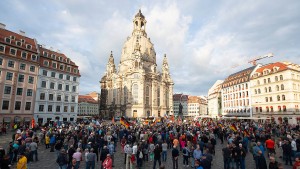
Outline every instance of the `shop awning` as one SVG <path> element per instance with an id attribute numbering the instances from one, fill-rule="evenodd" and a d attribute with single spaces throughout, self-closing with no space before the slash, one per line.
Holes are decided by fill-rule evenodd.
<path id="1" fill-rule="evenodd" d="M 11 121 L 11 117 L 4 117 L 3 120 L 3 122 L 10 123 Z"/>
<path id="2" fill-rule="evenodd" d="M 31 120 L 31 118 L 29 117 L 24 117 L 24 122 L 30 122 Z"/>

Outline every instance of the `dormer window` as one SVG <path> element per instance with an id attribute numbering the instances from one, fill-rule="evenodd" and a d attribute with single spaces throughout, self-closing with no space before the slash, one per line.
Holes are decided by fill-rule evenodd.
<path id="1" fill-rule="evenodd" d="M 20 41 L 16 41 L 16 45 L 18 46 L 22 46 L 22 43 Z"/>
<path id="2" fill-rule="evenodd" d="M 7 43 L 11 43 L 11 39 L 9 38 L 5 38 L 5 42 Z"/>
<path id="3" fill-rule="evenodd" d="M 68 66 L 67 69 L 68 73 L 69 71 L 70 73 L 71 67 Z"/>
<path id="4" fill-rule="evenodd" d="M 15 40 L 15 36 L 12 35 L 10 36 L 12 40 Z"/>
<path id="5" fill-rule="evenodd" d="M 75 73 L 77 73 L 77 69 L 74 68 L 73 71 Z"/>
<path id="6" fill-rule="evenodd" d="M 32 46 L 28 44 L 26 46 L 27 49 L 32 49 Z"/>
<path id="7" fill-rule="evenodd" d="M 23 39 L 20 40 L 22 41 L 20 42 L 25 43 L 25 40 Z"/>
<path id="8" fill-rule="evenodd" d="M 52 54 L 52 59 L 55 59 L 56 58 L 55 54 Z"/>
<path id="9" fill-rule="evenodd" d="M 43 52 L 43 56 L 48 57 L 48 53 L 44 51 Z"/>
<path id="10" fill-rule="evenodd" d="M 280 69 L 278 67 L 274 67 L 273 70 L 275 72 L 276 72 Z"/>

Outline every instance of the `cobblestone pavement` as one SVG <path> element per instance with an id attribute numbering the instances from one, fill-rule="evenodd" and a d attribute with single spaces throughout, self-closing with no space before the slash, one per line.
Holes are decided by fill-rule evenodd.
<path id="1" fill-rule="evenodd" d="M 45 149 L 45 145 L 40 145 L 38 151 L 39 162 L 32 162 L 28 165 L 29 169 L 54 169 L 59 168 L 55 161 L 56 159 L 56 153 L 54 152 L 49 152 L 50 150 L 49 149 Z M 220 141 L 218 140 L 216 148 L 216 153 L 214 157 L 213 158 L 213 162 L 212 169 L 221 169 L 223 168 L 223 164 L 222 149 L 225 145 L 220 144 Z M 114 169 L 125 169 L 124 160 L 124 154 L 121 154 L 120 149 L 120 145 L 118 145 L 117 148 L 117 153 L 115 154 Z M 11 133 L 8 134 L 0 136 L 0 145 L 2 145 L 5 149 L 11 140 Z M 248 153 L 246 157 L 246 169 L 255 169 L 254 160 L 253 162 L 252 154 Z M 163 162 L 163 163 L 166 167 L 166 169 L 172 169 L 171 150 L 168 150 L 167 162 Z M 148 161 L 150 162 L 144 162 L 143 165 L 143 169 L 152 169 L 153 167 L 153 162 Z M 183 161 L 182 156 L 180 156 L 179 161 L 179 169 L 190 168 L 192 167 L 183 167 Z M 284 164 L 282 160 L 282 159 L 278 158 L 281 153 L 278 148 L 276 157 L 277 161 Z M 81 161 L 80 168 L 83 169 L 85 168 L 85 162 Z M 96 162 L 96 169 L 100 169 L 100 162 Z M 293 167 L 284 165 L 284 169 L 293 169 L 291 168 Z M 267 158 L 267 160 L 267 165 L 269 162 Z M 15 168 L 15 164 L 14 166 L 11 168 Z"/>

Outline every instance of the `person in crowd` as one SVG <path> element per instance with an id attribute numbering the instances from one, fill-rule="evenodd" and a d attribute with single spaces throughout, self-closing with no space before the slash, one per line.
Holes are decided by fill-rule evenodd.
<path id="1" fill-rule="evenodd" d="M 112 169 L 113 168 L 112 165 L 112 160 L 109 153 L 108 155 L 107 153 L 107 156 L 103 162 L 102 165 L 103 169 Z"/>
<path id="2" fill-rule="evenodd" d="M 91 148 L 89 153 L 87 155 L 87 162 L 88 166 L 87 164 L 87 169 L 95 169 L 96 157 L 96 153 L 95 155 L 94 150 L 95 149 Z"/>
<path id="3" fill-rule="evenodd" d="M 21 153 L 20 156 L 20 157 L 17 163 L 17 169 L 27 169 L 27 159 L 25 155 L 25 153 Z"/>
<path id="4" fill-rule="evenodd" d="M 61 151 L 59 155 L 56 160 L 56 162 L 59 166 L 60 169 L 67 169 L 68 161 L 68 157 L 65 149 L 61 149 Z"/>
<path id="5" fill-rule="evenodd" d="M 178 150 L 176 145 L 174 145 L 172 151 L 172 159 L 173 169 L 178 169 L 178 164 L 179 150 Z"/>
<path id="6" fill-rule="evenodd" d="M 153 152 L 154 154 L 154 158 L 153 169 L 156 169 L 156 162 L 158 162 L 160 167 L 161 163 L 161 153 L 162 151 L 159 145 L 160 144 L 156 144 L 155 148 Z"/>
<path id="7" fill-rule="evenodd" d="M 80 147 L 79 149 L 78 147 L 76 151 L 73 155 L 72 158 L 76 159 L 76 168 L 79 168 L 80 166 L 80 162 L 82 159 L 82 155 Z"/>
<path id="8" fill-rule="evenodd" d="M 30 154 L 30 156 L 33 162 L 33 157 L 35 157 L 35 161 L 38 161 L 38 154 L 37 149 L 38 151 L 38 146 L 35 140 L 31 142 L 29 146 Z"/>
<path id="9" fill-rule="evenodd" d="M 269 158 L 270 162 L 269 163 L 269 169 L 278 169 L 278 162 L 276 161 L 274 156 L 272 154 Z"/>

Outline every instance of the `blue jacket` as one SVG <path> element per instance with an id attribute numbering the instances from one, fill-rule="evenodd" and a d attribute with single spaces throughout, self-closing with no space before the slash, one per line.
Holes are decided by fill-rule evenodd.
<path id="1" fill-rule="evenodd" d="M 50 144 L 55 144 L 56 140 L 55 136 L 52 136 L 50 139 Z"/>

